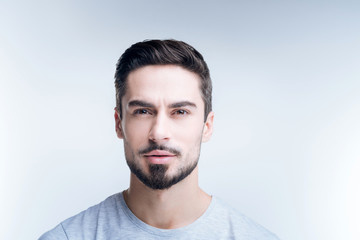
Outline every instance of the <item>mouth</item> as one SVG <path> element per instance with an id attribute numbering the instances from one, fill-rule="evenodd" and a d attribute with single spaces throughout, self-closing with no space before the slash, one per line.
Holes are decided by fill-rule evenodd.
<path id="1" fill-rule="evenodd" d="M 170 152 L 163 150 L 154 150 L 144 154 L 144 156 L 150 163 L 155 164 L 166 164 L 176 157 L 176 155 Z"/>

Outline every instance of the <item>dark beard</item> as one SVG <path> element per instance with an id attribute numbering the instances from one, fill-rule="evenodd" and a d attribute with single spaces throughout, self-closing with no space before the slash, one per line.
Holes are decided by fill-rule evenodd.
<path id="1" fill-rule="evenodd" d="M 162 190 L 167 189 L 181 181 L 185 178 L 192 173 L 192 171 L 196 168 L 199 158 L 193 164 L 183 169 L 180 169 L 180 172 L 176 175 L 172 177 L 165 177 L 168 166 L 164 164 L 150 164 L 149 169 L 150 175 L 148 176 L 133 162 L 126 161 L 132 173 L 137 176 L 140 181 L 148 187 L 155 190 Z"/>

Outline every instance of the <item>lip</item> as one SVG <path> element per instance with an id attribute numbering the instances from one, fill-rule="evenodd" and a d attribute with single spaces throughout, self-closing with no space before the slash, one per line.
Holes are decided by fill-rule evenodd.
<path id="1" fill-rule="evenodd" d="M 145 157 L 150 163 L 155 164 L 165 164 L 167 163 L 176 157 L 176 155 L 170 152 L 162 150 L 154 150 L 148 153 L 144 154 Z"/>

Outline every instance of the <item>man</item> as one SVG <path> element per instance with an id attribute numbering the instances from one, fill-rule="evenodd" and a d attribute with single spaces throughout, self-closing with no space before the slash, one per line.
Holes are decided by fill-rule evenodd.
<path id="1" fill-rule="evenodd" d="M 118 60 L 115 76 L 116 95 L 115 126 L 117 136 L 123 140 L 126 160 L 131 171 L 129 188 L 121 193 L 111 196 L 104 201 L 63 222 L 40 238 L 41 240 L 54 239 L 212 239 L 278 239 L 275 235 L 229 207 L 220 200 L 205 193 L 198 185 L 198 165 L 201 143 L 209 140 L 212 134 L 214 113 L 212 111 L 212 86 L 208 68 L 201 54 L 191 46 L 183 42 L 174 40 L 151 40 L 133 44 Z"/>

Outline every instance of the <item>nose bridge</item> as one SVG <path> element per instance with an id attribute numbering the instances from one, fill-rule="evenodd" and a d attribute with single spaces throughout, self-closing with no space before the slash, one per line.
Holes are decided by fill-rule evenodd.
<path id="1" fill-rule="evenodd" d="M 150 139 L 154 141 L 157 141 L 168 140 L 170 136 L 169 127 L 169 120 L 167 114 L 163 111 L 159 111 L 156 115 L 153 120 L 153 122 L 149 136 Z"/>

